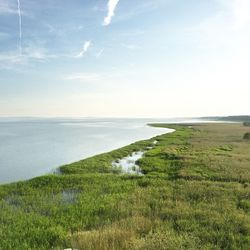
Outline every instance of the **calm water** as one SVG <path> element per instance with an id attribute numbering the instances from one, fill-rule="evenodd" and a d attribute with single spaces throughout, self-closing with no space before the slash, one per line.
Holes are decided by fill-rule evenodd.
<path id="1" fill-rule="evenodd" d="M 166 129 L 147 127 L 147 122 L 163 122 L 161 121 L 171 122 L 171 120 L 115 119 L 13 119 L 0 118 L 0 183 L 4 183 L 31 178 L 40 175 L 51 172 L 52 170 L 61 165 L 72 162 L 100 153 L 115 149 L 141 139 L 146 139 L 167 132 Z"/>

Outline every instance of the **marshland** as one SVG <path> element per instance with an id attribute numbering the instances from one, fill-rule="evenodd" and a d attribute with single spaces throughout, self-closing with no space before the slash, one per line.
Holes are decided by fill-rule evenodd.
<path id="1" fill-rule="evenodd" d="M 249 132 L 249 128 L 241 123 L 198 123 L 194 124 L 150 124 L 153 126 L 170 128 L 176 131 L 145 140 L 102 154 L 60 167 L 60 174 L 54 174 L 46 175 L 27 180 L 0 186 L 0 193 L 1 249 L 62 249 L 66 248 L 83 249 L 215 249 L 249 249 L 250 240 L 250 144 L 248 140 L 243 139 L 244 134 Z M 112 163 L 139 151 L 144 151 L 143 157 L 136 161 L 142 174 L 126 173 Z"/>

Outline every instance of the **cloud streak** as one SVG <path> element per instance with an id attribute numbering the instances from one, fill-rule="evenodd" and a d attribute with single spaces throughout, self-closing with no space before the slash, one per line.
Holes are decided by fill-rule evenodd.
<path id="1" fill-rule="evenodd" d="M 96 58 L 100 58 L 104 51 L 103 47 L 99 52 L 96 53 Z"/>
<path id="2" fill-rule="evenodd" d="M 115 10 L 119 2 L 119 0 L 109 0 L 107 7 L 108 5 L 108 13 L 106 17 L 104 19 L 103 25 L 106 26 L 107 26 L 111 23 L 112 19 L 115 14 Z"/>
<path id="3" fill-rule="evenodd" d="M 55 59 L 62 56 L 51 54 L 46 53 L 48 52 L 46 48 L 45 47 L 30 43 L 26 46 L 22 48 L 22 57 L 18 52 L 18 50 L 16 50 L 0 53 L 0 70 L 3 69 L 12 69 L 16 70 L 20 69 L 20 67 L 24 66 L 28 66 L 32 64 L 34 63 L 32 62 L 43 62 L 49 59 Z"/>
<path id="4" fill-rule="evenodd" d="M 79 58 L 80 58 L 84 56 L 84 55 L 88 50 L 92 44 L 91 41 L 86 41 L 84 44 L 82 49 L 79 54 L 74 57 Z"/>
<path id="5" fill-rule="evenodd" d="M 74 73 L 76 74 L 71 74 L 64 77 L 63 76 L 63 80 L 72 81 L 77 81 L 90 82 L 94 82 L 100 80 L 100 76 L 99 74 L 91 73 Z"/>
<path id="6" fill-rule="evenodd" d="M 130 50 L 137 50 L 142 49 L 142 47 L 137 45 L 131 44 L 122 44 L 123 47 Z"/>
<path id="7" fill-rule="evenodd" d="M 21 11 L 20 0 L 17 0 L 18 9 L 19 23 L 19 50 L 21 56 L 22 54 L 22 18 Z"/>

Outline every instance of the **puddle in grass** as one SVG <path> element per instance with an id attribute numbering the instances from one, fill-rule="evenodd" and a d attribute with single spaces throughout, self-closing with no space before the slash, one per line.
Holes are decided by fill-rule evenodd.
<path id="1" fill-rule="evenodd" d="M 134 152 L 130 155 L 114 162 L 112 164 L 113 167 L 121 168 L 122 172 L 125 173 L 134 174 L 143 175 L 140 168 L 136 163 L 138 160 L 142 158 L 145 152 L 143 151 L 137 151 L 139 152 Z M 158 142 L 156 139 L 152 144 L 152 146 L 150 146 L 146 147 L 146 150 L 149 150 L 154 148 L 154 147 Z"/>
<path id="2" fill-rule="evenodd" d="M 55 204 L 59 205 L 60 203 L 63 204 L 71 204 L 75 203 L 77 199 L 80 192 L 77 190 L 64 190 L 59 193 L 55 194 L 53 194 L 53 193 L 45 195 L 38 196 L 34 196 L 33 200 L 29 202 L 30 197 L 27 195 L 28 196 L 16 195 L 11 195 L 7 196 L 4 200 L 7 205 L 18 208 L 22 207 L 27 201 L 33 206 L 36 202 L 43 203 L 43 202 L 49 204 Z"/>
<path id="3" fill-rule="evenodd" d="M 63 190 L 61 193 L 61 201 L 62 199 L 63 203 L 70 204 L 75 203 L 77 199 L 79 192 L 78 190 Z"/>
<path id="4" fill-rule="evenodd" d="M 114 167 L 121 168 L 123 173 L 138 174 L 142 174 L 140 169 L 138 165 L 136 163 L 137 160 L 141 159 L 144 153 L 145 152 L 140 151 L 138 152 L 133 152 L 132 155 L 128 156 L 118 160 L 118 161 L 112 163 L 113 168 Z"/>

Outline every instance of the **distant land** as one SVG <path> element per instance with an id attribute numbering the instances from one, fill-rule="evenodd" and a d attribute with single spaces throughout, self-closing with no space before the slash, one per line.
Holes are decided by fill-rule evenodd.
<path id="1" fill-rule="evenodd" d="M 203 117 L 202 117 L 198 119 L 207 120 L 219 121 L 223 121 L 240 122 L 250 122 L 250 115 L 242 115 L 240 116 L 219 116 Z"/>

